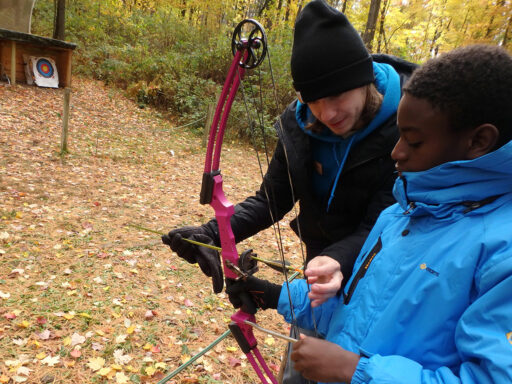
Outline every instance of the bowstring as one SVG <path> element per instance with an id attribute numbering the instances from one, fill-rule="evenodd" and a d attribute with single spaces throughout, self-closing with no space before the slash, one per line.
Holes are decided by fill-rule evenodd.
<path id="1" fill-rule="evenodd" d="M 297 222 L 297 230 L 300 242 L 301 253 L 303 264 L 303 269 L 305 272 L 306 266 L 306 260 L 304 248 L 304 244 L 301 232 L 301 227 L 299 219 L 299 215 L 297 211 L 297 201 L 295 197 L 291 174 L 289 161 L 288 154 L 286 147 L 283 140 L 283 149 L 285 156 L 290 187 L 292 195 L 293 207 L 294 211 L 294 215 Z M 274 101 L 279 111 L 279 104 L 277 92 L 277 88 L 275 82 L 270 56 L 270 51 L 267 46 L 267 51 L 270 75 L 271 76 Z M 318 337 L 318 333 L 316 319 L 314 313 L 314 308 L 310 307 L 315 336 Z M 281 115 L 279 115 L 278 120 L 278 126 L 282 137 L 284 138 L 285 134 L 282 123 Z M 308 277 L 304 274 L 306 280 L 306 284 L 308 292 L 310 292 L 310 286 Z M 288 281 L 286 284 L 288 285 Z"/>
<path id="2" fill-rule="evenodd" d="M 292 302 L 291 293 L 287 271 L 284 267 L 286 263 L 283 243 L 281 229 L 279 221 L 275 221 L 274 212 L 278 212 L 275 199 L 271 200 L 263 170 L 261 159 L 256 147 L 254 128 L 253 120 L 257 120 L 262 137 L 267 168 L 267 170 L 270 163 L 269 152 L 267 144 L 267 138 L 264 127 L 262 84 L 261 67 L 258 69 L 259 89 L 259 99 L 260 110 L 255 110 L 256 119 L 251 118 L 251 113 L 247 102 L 244 85 L 242 79 L 240 79 L 242 85 L 241 90 L 242 97 L 249 121 L 251 133 L 251 139 L 256 155 L 262 180 L 263 189 L 268 203 L 269 213 L 273 224 L 272 225 L 276 239 L 283 272 L 285 277 L 285 282 L 292 318 L 292 327 L 298 336 L 299 333 L 295 313 Z M 284 141 L 282 144 L 285 157 L 288 180 L 290 188 L 293 206 L 294 217 L 297 223 L 303 269 L 306 267 L 306 260 L 299 219 L 297 208 L 297 201 L 294 190 L 291 174 L 288 155 Z M 273 73 L 269 49 L 267 48 L 267 57 L 272 84 L 274 100 L 276 106 L 279 111 L 279 105 L 275 80 Z M 284 137 L 284 130 L 282 124 L 281 116 L 279 114 L 278 119 L 278 137 Z M 315 335 L 318 336 L 316 320 L 314 313 L 314 308 L 311 308 L 312 319 Z M 306 279 L 308 292 L 310 292 L 310 288 L 308 279 L 305 275 Z M 275 195 L 272 185 L 270 185 L 272 196 L 276 196 Z M 250 98 L 255 100 L 254 92 Z M 270 206 L 272 201 L 273 207 Z M 241 77 L 238 71 L 238 76 Z"/>
<path id="3" fill-rule="evenodd" d="M 284 268 L 285 262 L 284 249 L 281 228 L 279 222 L 275 220 L 274 214 L 277 210 L 275 199 L 270 199 L 270 195 L 264 175 L 263 167 L 259 152 L 256 148 L 256 146 L 253 120 L 247 101 L 244 84 L 242 82 L 241 92 L 243 101 L 249 120 L 251 135 L 251 139 L 258 163 L 260 174 L 262 178 L 263 191 L 264 191 L 268 204 L 269 212 L 272 222 L 272 226 L 276 240 L 276 244 L 278 248 L 278 252 L 281 259 L 282 269 L 285 279 L 285 283 L 287 287 L 288 301 L 289 301 L 292 318 L 292 327 L 297 328 L 297 322 L 294 309 L 292 303 L 291 294 L 288 283 L 288 274 L 286 268 Z M 266 135 L 263 134 L 262 136 L 267 168 L 270 163 L 266 139 Z M 263 118 L 260 114 L 264 113 L 256 110 L 255 114 L 256 114 L 260 129 L 263 127 Z M 270 206 L 271 200 L 274 205 L 274 212 Z M 261 80 L 261 69 L 258 70 L 259 77 Z M 271 189 L 272 196 L 275 196 L 272 185 Z M 255 99 L 254 94 L 250 98 Z M 261 81 L 260 83 L 260 89 L 261 91 Z M 260 106 L 264 105 L 261 102 Z M 260 98 L 262 97 L 260 92 Z"/>

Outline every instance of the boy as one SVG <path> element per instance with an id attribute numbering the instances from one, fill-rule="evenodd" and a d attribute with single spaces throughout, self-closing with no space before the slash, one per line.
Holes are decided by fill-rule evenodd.
<path id="1" fill-rule="evenodd" d="M 305 280 L 293 282 L 290 287 L 295 315 L 299 326 L 311 330 L 315 316 L 318 330 L 326 340 L 306 336 L 294 344 L 292 356 L 296 369 L 306 377 L 321 382 L 418 384 L 423 383 L 512 383 L 512 226 L 512 104 L 510 97 L 512 86 L 512 57 L 500 47 L 476 45 L 458 49 L 430 61 L 415 72 L 405 87 L 398 111 L 399 140 L 392 153 L 399 175 L 393 191 L 398 203 L 383 211 L 362 248 L 350 279 L 339 297 L 333 297 L 313 311 L 308 298 Z M 231 300 L 238 306 L 237 288 L 249 291 L 259 306 L 276 308 L 290 322 L 292 317 L 286 290 L 269 282 L 250 277 L 229 290 Z"/>

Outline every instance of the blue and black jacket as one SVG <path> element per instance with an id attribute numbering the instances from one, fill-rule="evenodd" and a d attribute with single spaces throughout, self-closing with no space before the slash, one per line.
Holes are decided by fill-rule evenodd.
<path id="1" fill-rule="evenodd" d="M 295 197 L 300 205 L 298 219 L 292 220 L 291 225 L 296 234 L 300 231 L 307 250 L 307 261 L 320 254 L 333 257 L 340 262 L 344 276 L 348 279 L 355 259 L 363 243 L 381 211 L 395 202 L 391 192 L 396 175 L 394 163 L 389 155 L 398 139 L 398 130 L 396 124 L 396 113 L 392 113 L 375 126 L 363 139 L 353 144 L 344 163 L 337 183 L 329 188 L 329 195 L 334 185 L 334 196 L 329 204 L 329 196 L 319 198 L 315 185 L 312 143 L 313 137 L 303 130 L 297 118 L 297 100 L 290 104 L 281 116 L 282 131 L 277 121 L 278 142 L 260 190 L 254 195 L 235 206 L 235 213 L 231 221 L 234 234 L 237 242 L 249 237 L 270 226 L 274 220 L 281 220 L 293 207 L 292 195 L 289 182 L 285 149 L 288 159 Z M 374 61 L 391 65 L 398 73 L 401 86 L 415 69 L 415 65 L 389 55 L 374 55 Z M 217 232 L 216 222 L 213 220 L 205 225 L 213 234 Z M 268 201 L 264 188 L 266 186 L 269 192 L 270 201 Z M 269 206 L 273 209 L 273 216 L 269 211 Z"/>

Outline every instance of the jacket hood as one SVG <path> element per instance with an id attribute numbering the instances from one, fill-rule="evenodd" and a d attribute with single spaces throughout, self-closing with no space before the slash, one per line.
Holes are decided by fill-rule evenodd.
<path id="1" fill-rule="evenodd" d="M 512 141 L 496 150 L 473 160 L 448 162 L 422 172 L 403 172 L 401 177 L 397 179 L 394 186 L 393 193 L 397 201 L 404 210 L 410 208 L 409 203 L 432 212 L 441 210 L 443 205 L 451 205 L 466 202 L 478 202 L 494 196 L 497 196 L 512 192 Z"/>

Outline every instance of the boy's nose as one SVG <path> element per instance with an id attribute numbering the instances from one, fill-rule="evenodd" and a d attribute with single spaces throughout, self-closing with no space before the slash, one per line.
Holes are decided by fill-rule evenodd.
<path id="1" fill-rule="evenodd" d="M 404 147 L 402 139 L 399 139 L 392 151 L 391 154 L 391 158 L 396 161 L 402 160 L 400 161 L 402 161 L 406 159 L 407 158 L 407 154 Z"/>

